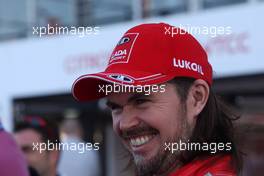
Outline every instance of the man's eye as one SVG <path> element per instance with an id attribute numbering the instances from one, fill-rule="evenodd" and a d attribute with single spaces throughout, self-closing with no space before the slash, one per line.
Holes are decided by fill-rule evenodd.
<path id="1" fill-rule="evenodd" d="M 28 146 L 24 146 L 21 148 L 24 153 L 29 153 L 33 151 L 32 148 L 33 147 Z"/>
<path id="2" fill-rule="evenodd" d="M 112 108 L 111 107 L 111 112 L 113 117 L 117 115 L 122 113 L 122 107 L 117 106 Z"/>
<path id="3" fill-rule="evenodd" d="M 135 102 L 136 105 L 140 105 L 145 103 L 150 101 L 147 99 L 136 99 Z"/>
<path id="4" fill-rule="evenodd" d="M 108 107 L 111 109 L 109 110 L 113 111 L 116 110 L 120 110 L 122 108 L 120 106 L 112 105 Z"/>

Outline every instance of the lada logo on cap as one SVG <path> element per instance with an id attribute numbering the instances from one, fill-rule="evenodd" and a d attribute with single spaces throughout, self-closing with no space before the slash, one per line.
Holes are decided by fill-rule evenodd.
<path id="1" fill-rule="evenodd" d="M 130 58 L 131 53 L 133 49 L 133 47 L 137 38 L 139 34 L 137 33 L 126 33 L 120 40 L 116 46 L 110 57 L 109 61 L 108 66 L 113 64 L 122 63 L 128 63 Z"/>

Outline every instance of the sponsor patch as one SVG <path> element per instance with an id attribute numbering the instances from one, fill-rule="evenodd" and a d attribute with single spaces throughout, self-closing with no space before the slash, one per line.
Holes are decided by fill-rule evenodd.
<path id="1" fill-rule="evenodd" d="M 130 56 L 132 50 L 135 42 L 138 36 L 138 33 L 127 33 L 121 38 L 115 48 L 110 57 L 108 65 L 119 63 L 128 63 Z"/>

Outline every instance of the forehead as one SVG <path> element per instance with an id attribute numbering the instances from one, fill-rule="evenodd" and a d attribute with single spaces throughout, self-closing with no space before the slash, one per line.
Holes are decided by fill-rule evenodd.
<path id="1" fill-rule="evenodd" d="M 29 144 L 35 142 L 41 142 L 41 135 L 39 133 L 32 129 L 26 129 L 15 133 L 15 138 L 17 142 L 21 145 L 25 144 Z"/>

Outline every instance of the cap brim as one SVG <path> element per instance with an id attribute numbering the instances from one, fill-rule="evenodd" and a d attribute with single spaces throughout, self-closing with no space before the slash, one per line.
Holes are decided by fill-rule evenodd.
<path id="1" fill-rule="evenodd" d="M 102 91 L 104 86 L 106 85 L 113 84 L 126 85 L 139 86 L 159 84 L 163 83 L 173 78 L 173 76 L 166 75 L 159 73 L 154 74 L 138 71 L 134 71 L 133 73 L 129 73 L 126 71 L 122 71 L 122 73 L 116 73 L 102 72 L 94 74 L 90 74 L 84 75 L 78 78 L 73 84 L 72 89 L 72 93 L 75 99 L 79 101 L 83 101 L 94 100 L 105 97 L 106 93 Z M 122 79 L 115 77 L 115 75 L 122 75 Z"/>

